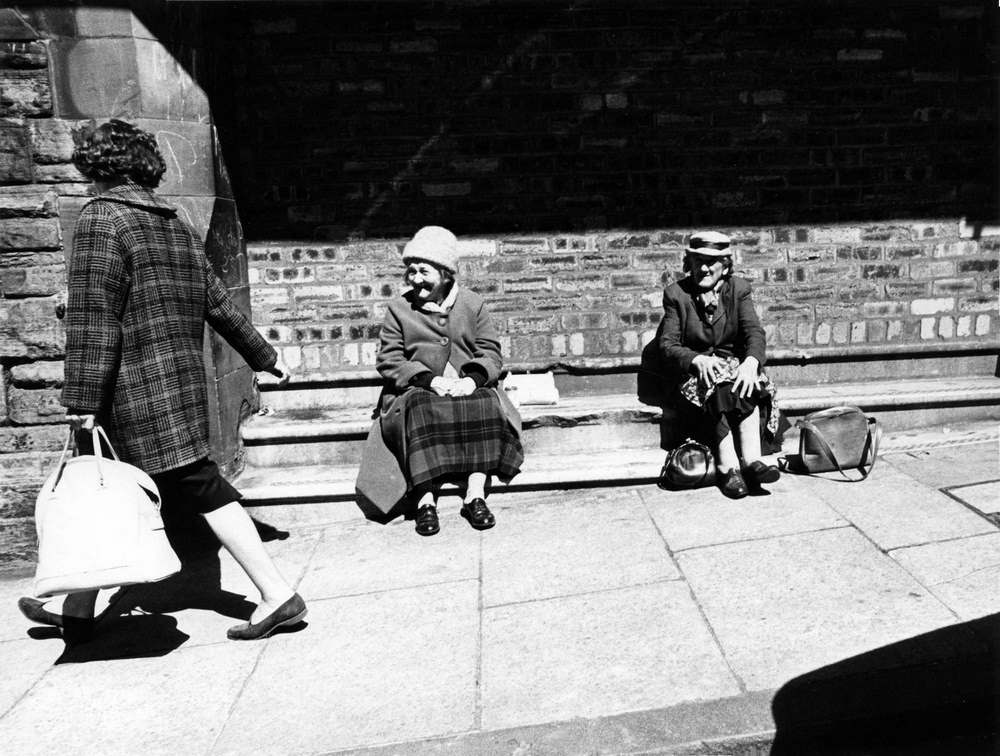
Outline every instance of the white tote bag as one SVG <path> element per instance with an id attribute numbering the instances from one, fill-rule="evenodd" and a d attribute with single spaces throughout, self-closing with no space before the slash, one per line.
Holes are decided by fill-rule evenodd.
<path id="1" fill-rule="evenodd" d="M 182 565 L 167 540 L 159 510 L 160 496 L 154 481 L 141 470 L 119 460 L 102 428 L 96 425 L 93 431 L 94 455 L 81 455 L 67 459 L 70 442 L 68 438 L 57 468 L 44 483 L 36 499 L 35 520 L 39 544 L 34 591 L 40 597 L 161 580 L 179 571 Z M 114 459 L 101 457 L 102 440 Z"/>

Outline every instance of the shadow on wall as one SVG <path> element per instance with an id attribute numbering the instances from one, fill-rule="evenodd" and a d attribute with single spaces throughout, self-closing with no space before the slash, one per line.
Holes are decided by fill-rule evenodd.
<path id="1" fill-rule="evenodd" d="M 850 754 L 915 756 L 945 754 L 997 754 L 1000 747 L 1000 613 L 911 638 L 808 673 L 785 684 L 774 697 L 772 708 L 777 731 L 771 756 Z"/>
<path id="2" fill-rule="evenodd" d="M 811 223 L 946 216 L 993 220 L 997 203 L 996 90 L 990 53 L 992 9 L 966 2 L 880 4 L 853 0 L 807 3 L 785 0 L 756 7 L 739 0 L 704 2 L 482 0 L 472 3 L 450 2 L 229 4 L 203 8 L 213 59 L 207 83 L 247 232 L 251 239 L 406 236 L 421 225 L 438 221 L 463 234 Z"/>

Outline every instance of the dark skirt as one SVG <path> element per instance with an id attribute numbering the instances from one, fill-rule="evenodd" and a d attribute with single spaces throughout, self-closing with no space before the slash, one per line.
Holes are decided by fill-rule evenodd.
<path id="1" fill-rule="evenodd" d="M 523 452 L 519 439 L 507 421 L 493 390 L 481 388 L 466 397 L 439 397 L 432 390 L 412 389 L 405 408 L 406 448 L 403 457 L 410 487 L 416 489 L 447 481 L 463 482 L 469 473 L 480 472 L 495 476 L 506 483 L 517 474 L 523 461 Z"/>
<path id="2" fill-rule="evenodd" d="M 734 430 L 734 426 L 750 415 L 756 407 L 760 409 L 760 428 L 761 450 L 764 455 L 780 452 L 784 432 L 789 426 L 786 418 L 782 415 L 773 401 L 773 395 L 756 390 L 747 398 L 740 397 L 733 393 L 731 383 L 726 382 L 718 385 L 701 407 L 695 405 L 679 394 L 674 404 L 677 414 L 678 443 L 684 438 L 691 437 L 715 448 L 724 437 Z"/>

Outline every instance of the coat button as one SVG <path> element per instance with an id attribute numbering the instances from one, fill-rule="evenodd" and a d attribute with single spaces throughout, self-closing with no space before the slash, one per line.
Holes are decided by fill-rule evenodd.
<path id="1" fill-rule="evenodd" d="M 448 337 L 441 337 L 439 342 L 443 345 L 448 345 L 449 341 Z"/>
<path id="2" fill-rule="evenodd" d="M 439 325 L 443 326 L 447 325 L 448 321 L 445 317 L 440 317 L 438 321 Z"/>

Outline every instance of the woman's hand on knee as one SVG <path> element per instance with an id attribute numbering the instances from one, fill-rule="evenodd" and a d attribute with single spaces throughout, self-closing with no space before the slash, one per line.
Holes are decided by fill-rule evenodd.
<path id="1" fill-rule="evenodd" d="M 477 388 L 475 381 L 469 377 L 464 377 L 455 381 L 451 393 L 452 396 L 458 397 L 471 395 Z"/>
<path id="2" fill-rule="evenodd" d="M 692 361 L 692 365 L 701 384 L 706 387 L 713 385 L 721 375 L 724 368 L 724 361 L 715 355 L 698 355 Z"/>
<path id="3" fill-rule="evenodd" d="M 760 386 L 759 363 L 755 357 L 747 357 L 740 364 L 736 372 L 736 377 L 733 383 L 733 392 L 738 396 L 742 398 L 747 398 Z"/>
<path id="4" fill-rule="evenodd" d="M 430 389 L 436 394 L 441 397 L 449 396 L 452 392 L 453 380 L 439 376 L 435 376 L 430 383 Z"/>

